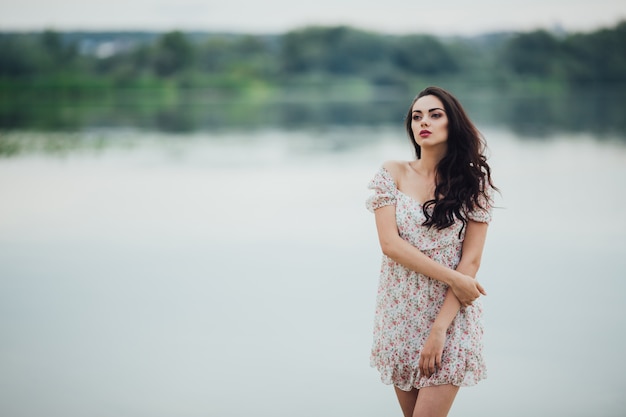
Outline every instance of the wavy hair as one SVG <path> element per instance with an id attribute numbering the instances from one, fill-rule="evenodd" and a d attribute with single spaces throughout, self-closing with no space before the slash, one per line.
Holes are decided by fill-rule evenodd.
<path id="1" fill-rule="evenodd" d="M 459 233 L 459 238 L 468 222 L 468 213 L 477 209 L 486 209 L 491 200 L 488 188 L 498 191 L 492 181 L 490 167 L 484 154 L 486 147 L 484 139 L 467 115 L 465 111 L 457 99 L 442 88 L 432 86 L 424 89 L 416 96 L 409 108 L 405 121 L 405 127 L 414 147 L 417 159 L 421 159 L 421 147 L 417 144 L 411 127 L 413 106 L 419 98 L 429 95 L 437 97 L 442 103 L 448 119 L 448 126 L 447 153 L 437 165 L 435 197 L 423 204 L 423 211 L 426 219 L 423 225 L 434 227 L 440 230 L 451 226 L 458 218 L 462 223 L 462 227 Z"/>

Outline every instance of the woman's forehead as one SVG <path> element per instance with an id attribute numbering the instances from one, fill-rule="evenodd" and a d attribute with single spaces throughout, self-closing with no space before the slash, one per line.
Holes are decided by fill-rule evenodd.
<path id="1" fill-rule="evenodd" d="M 439 98 L 433 95 L 427 95 L 422 97 L 421 97 L 413 104 L 412 111 L 416 111 L 427 112 L 431 111 L 434 109 L 439 109 L 444 110 L 443 104 Z"/>

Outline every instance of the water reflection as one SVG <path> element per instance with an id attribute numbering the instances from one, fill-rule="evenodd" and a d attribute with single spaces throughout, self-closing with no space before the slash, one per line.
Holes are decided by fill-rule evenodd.
<path id="1" fill-rule="evenodd" d="M 117 416 L 149 415 L 313 417 L 341 415 L 382 416 L 398 410 L 391 388 L 380 385 L 377 373 L 367 366 L 373 308 L 380 257 L 373 218 L 363 207 L 367 182 L 382 160 L 408 158 L 412 154 L 401 128 L 352 126 L 314 131 L 281 130 L 172 134 L 133 131 L 11 134 L 18 152 L 22 144 L 30 144 L 29 152 L 46 152 L 45 156 L 17 156 L 0 161 L 0 329 L 4 339 L 0 346 L 0 408 L 9 416 L 85 416 L 97 407 Z M 508 131 L 487 129 L 496 183 L 504 191 L 491 227 L 480 277 L 490 295 L 485 298 L 489 378 L 478 387 L 462 390 L 450 416 L 622 416 L 625 362 L 600 360 L 594 367 L 594 384 L 580 384 L 580 358 L 596 357 L 598 345 L 606 358 L 618 358 L 626 348 L 625 317 L 620 311 L 624 285 L 626 222 L 621 214 L 626 196 L 618 191 L 626 178 L 626 146 L 572 135 L 555 137 L 550 141 L 523 141 Z M 600 215 L 590 192 L 604 197 Z M 535 387 L 534 401 L 525 401 L 527 386 Z M 240 387 L 254 386 L 243 403 Z"/>
<path id="2" fill-rule="evenodd" d="M 182 91 L 174 89 L 135 93 L 126 91 L 118 92 L 108 91 L 78 96 L 70 92 L 49 94 L 28 94 L 0 99 L 0 129 L 5 131 L 18 130 L 63 131 L 70 132 L 108 128 L 129 128 L 153 131 L 174 132 L 214 131 L 225 129 L 262 129 L 273 128 L 286 129 L 323 128 L 327 126 L 368 126 L 401 125 L 407 107 L 413 94 L 380 94 L 367 101 L 352 101 L 350 97 L 313 100 L 300 96 L 277 99 L 220 97 L 210 92 Z M 458 94 L 473 119 L 481 126 L 495 126 L 511 130 L 523 138 L 543 139 L 558 133 L 590 133 L 598 137 L 616 137 L 626 141 L 626 119 L 622 116 L 626 106 L 624 100 L 626 88 L 573 90 L 560 93 L 530 92 L 514 94 L 489 90 L 469 90 Z"/>
<path id="3" fill-rule="evenodd" d="M 533 93 L 505 100 L 502 105 L 493 107 L 496 111 L 496 119 L 501 119 L 504 125 L 519 135 L 526 138 L 546 138 L 559 133 L 590 133 L 599 139 L 619 136 L 622 140 L 626 139 L 626 120 L 623 115 L 626 108 L 625 91 L 621 89 L 611 90 L 593 90 L 569 91 L 559 95 L 553 95 L 538 93 Z"/>

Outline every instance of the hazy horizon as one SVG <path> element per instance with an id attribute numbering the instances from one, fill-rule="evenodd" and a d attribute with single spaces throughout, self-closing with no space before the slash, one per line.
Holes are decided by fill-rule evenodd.
<path id="1" fill-rule="evenodd" d="M 296 7 L 285 0 L 269 0 L 263 3 L 235 0 L 225 3 L 211 1 L 183 0 L 176 2 L 169 0 L 137 0 L 131 3 L 113 0 L 107 2 L 64 0 L 23 0 L 18 3 L 0 3 L 0 31 L 34 31 L 48 29 L 60 31 L 141 31 L 158 32 L 170 30 L 269 34 L 286 32 L 299 27 L 314 25 L 345 25 L 378 32 L 394 34 L 413 33 L 428 33 L 436 35 L 475 35 L 504 31 L 529 31 L 537 29 L 556 29 L 568 32 L 587 32 L 615 25 L 626 18 L 626 2 L 614 0 L 597 0 L 591 8 L 587 2 L 558 0 L 530 0 L 507 5 L 503 14 L 501 4 L 488 0 L 479 0 L 470 4 L 459 0 L 450 0 L 444 4 L 426 7 L 406 0 L 389 0 L 383 3 L 360 3 L 353 0 L 319 0 L 313 4 L 300 4 Z"/>

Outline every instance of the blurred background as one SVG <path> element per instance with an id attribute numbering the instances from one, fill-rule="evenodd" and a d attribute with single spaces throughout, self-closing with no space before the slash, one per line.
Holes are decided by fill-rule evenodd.
<path id="1" fill-rule="evenodd" d="M 496 185 L 501 187 L 479 277 L 489 295 L 484 297 L 488 380 L 461 390 L 449 416 L 625 416 L 626 318 L 621 309 L 625 292 L 626 238 L 626 3 L 614 1 L 528 1 L 504 6 L 484 0 L 433 5 L 394 0 L 375 5 L 325 0 L 298 6 L 277 0 L 259 3 L 178 1 L 92 2 L 24 0 L 0 3 L 0 414 L 7 417 L 150 416 L 400 416 L 392 388 L 380 384 L 377 372 L 369 367 L 372 319 L 381 256 L 372 215 L 365 210 L 366 185 L 384 160 L 413 158 L 402 122 L 413 97 L 427 85 L 439 85 L 456 94 L 486 139 Z"/>

